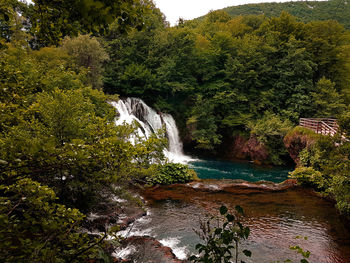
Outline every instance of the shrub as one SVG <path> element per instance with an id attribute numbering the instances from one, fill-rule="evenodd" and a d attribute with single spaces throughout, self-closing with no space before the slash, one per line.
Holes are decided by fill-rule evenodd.
<path id="1" fill-rule="evenodd" d="M 320 189 L 324 189 L 326 187 L 327 183 L 326 179 L 322 176 L 321 172 L 317 171 L 310 167 L 299 167 L 294 170 L 294 171 L 290 173 L 290 177 L 294 179 L 297 179 L 299 184 L 304 185 L 316 186 L 316 187 Z"/>
<path id="2" fill-rule="evenodd" d="M 201 232 L 195 231 L 204 242 L 204 244 L 196 244 L 196 250 L 198 250 L 199 255 L 193 255 L 188 259 L 192 262 L 199 263 L 199 262 L 208 263 L 221 262 L 225 263 L 234 262 L 238 263 L 239 247 L 239 243 L 249 237 L 250 233 L 249 227 L 244 227 L 239 221 L 239 215 L 243 215 L 243 209 L 239 206 L 235 206 L 236 213 L 228 213 L 228 210 L 226 206 L 221 206 L 220 211 L 220 215 L 224 218 L 220 219 L 214 217 L 206 222 L 200 222 L 200 226 Z M 252 253 L 248 250 L 243 250 L 243 255 L 250 257 Z"/>
<path id="3" fill-rule="evenodd" d="M 88 234 L 82 233 L 80 227 L 84 216 L 78 209 L 72 209 L 57 203 L 57 197 L 52 189 L 30 179 L 21 179 L 8 186 L 0 185 L 0 241 L 0 262 L 87 262 L 90 256 L 94 256 L 96 252 L 95 242 L 89 238 Z"/>
<path id="4" fill-rule="evenodd" d="M 147 181 L 151 184 L 158 184 L 167 185 L 175 183 L 185 183 L 193 180 L 197 178 L 197 176 L 194 170 L 188 168 L 188 166 L 183 164 L 175 163 L 168 163 L 164 165 L 159 165 L 157 171 L 153 176 L 149 177 Z"/>

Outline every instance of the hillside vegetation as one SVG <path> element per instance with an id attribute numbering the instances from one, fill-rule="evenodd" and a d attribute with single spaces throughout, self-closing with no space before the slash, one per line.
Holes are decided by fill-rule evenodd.
<path id="1" fill-rule="evenodd" d="M 247 15 L 265 15 L 268 17 L 279 16 L 284 11 L 289 13 L 294 16 L 298 17 L 299 21 L 308 22 L 318 20 L 335 20 L 342 24 L 345 28 L 350 29 L 350 3 L 345 0 L 332 0 L 328 1 L 297 1 L 281 3 L 269 3 L 251 4 L 236 6 L 228 7 L 221 10 L 226 12 L 232 16 Z"/>
<path id="2" fill-rule="evenodd" d="M 350 100 L 349 94 L 350 80 L 350 34 L 337 22 L 333 20 L 308 22 L 299 22 L 297 18 L 285 12 L 277 17 L 269 18 L 265 16 L 255 15 L 232 17 L 224 11 L 212 11 L 202 20 L 183 21 L 176 27 L 168 27 L 158 12 L 149 17 L 150 29 L 142 31 L 133 30 L 126 36 L 113 31 L 104 39 L 110 59 L 107 63 L 103 89 L 108 93 L 115 93 L 125 96 L 140 97 L 160 111 L 174 114 L 188 148 L 218 154 L 228 147 L 237 135 L 250 139 L 246 147 L 268 153 L 268 162 L 281 165 L 288 156 L 282 140 L 288 129 L 297 124 L 300 117 L 315 117 L 338 116 L 344 112 Z M 256 145 L 256 138 L 263 147 Z"/>

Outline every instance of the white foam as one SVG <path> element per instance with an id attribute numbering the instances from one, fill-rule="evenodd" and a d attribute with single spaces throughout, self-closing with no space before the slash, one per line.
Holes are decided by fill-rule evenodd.
<path id="1" fill-rule="evenodd" d="M 205 186 L 209 189 L 215 190 L 219 190 L 220 189 L 219 186 L 215 185 L 210 185 L 212 184 Z"/>
<path id="2" fill-rule="evenodd" d="M 163 245 L 171 248 L 173 252 L 178 259 L 183 260 L 187 259 L 189 252 L 189 251 L 186 246 L 180 247 L 178 246 L 180 242 L 180 241 L 179 237 L 169 237 L 158 241 Z"/>
<path id="3" fill-rule="evenodd" d="M 197 160 L 192 158 L 192 157 L 184 155 L 185 154 L 179 154 L 168 151 L 170 150 L 165 149 L 164 152 L 164 154 L 170 162 L 175 163 L 187 164 L 188 163 L 192 161 L 196 161 Z"/>
<path id="4" fill-rule="evenodd" d="M 149 236 L 154 237 L 154 235 L 152 233 L 153 228 L 148 228 L 142 229 L 131 227 L 130 227 L 126 229 L 118 232 L 118 236 L 119 235 L 125 238 L 127 237 L 136 236 Z"/>
<path id="5" fill-rule="evenodd" d="M 119 235 L 126 238 L 126 237 L 137 236 L 150 236 L 154 237 L 154 234 L 152 234 L 153 228 L 146 228 L 145 225 L 146 225 L 153 219 L 150 217 L 151 213 L 148 209 L 147 212 L 146 216 L 144 216 L 136 220 L 128 227 L 124 230 L 118 232 L 118 236 Z"/>
<path id="6" fill-rule="evenodd" d="M 195 183 L 197 184 L 193 184 L 192 187 L 192 188 L 197 189 L 201 187 L 203 185 L 199 183 Z"/>
<path id="7" fill-rule="evenodd" d="M 125 248 L 120 248 L 116 249 L 114 253 L 111 255 L 116 258 L 126 259 L 128 255 L 135 253 L 137 250 L 135 246 L 131 245 Z"/>
<path id="8" fill-rule="evenodd" d="M 87 216 L 88 220 L 92 220 L 96 219 L 100 217 L 98 214 L 94 213 L 91 213 Z"/>
<path id="9" fill-rule="evenodd" d="M 128 201 L 126 199 L 122 199 L 118 197 L 116 197 L 116 196 L 112 198 L 112 200 L 118 203 L 124 203 Z"/>
<path id="10" fill-rule="evenodd" d="M 230 172 L 228 171 L 221 170 L 213 168 L 210 168 L 202 166 L 194 165 L 190 165 L 190 168 L 195 168 L 207 171 L 217 172 L 221 173 L 230 174 Z"/>

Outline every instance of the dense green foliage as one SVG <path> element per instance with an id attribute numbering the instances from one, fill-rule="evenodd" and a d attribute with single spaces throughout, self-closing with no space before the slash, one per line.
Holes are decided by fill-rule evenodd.
<path id="1" fill-rule="evenodd" d="M 315 117 L 338 116 L 349 102 L 350 72 L 350 34 L 336 21 L 315 21 L 308 23 L 299 22 L 296 18 L 284 12 L 278 17 L 269 18 L 261 15 L 232 17 L 223 11 L 213 11 L 201 20 L 188 21 L 171 28 L 166 27 L 161 15 L 154 11 L 150 19 L 152 27 L 147 30 L 130 32 L 126 37 L 112 30 L 105 39 L 110 60 L 107 64 L 104 82 L 104 90 L 109 93 L 117 93 L 123 96 L 139 96 L 158 110 L 172 113 L 175 117 L 183 135 L 192 146 L 215 153 L 218 149 L 222 148 L 222 142 L 239 132 L 255 134 L 254 127 L 259 127 L 258 140 L 263 144 L 269 142 L 270 162 L 280 164 L 285 153 L 280 148 L 288 119 L 294 125 L 300 117 Z M 283 126 L 279 135 L 270 133 L 273 127 L 259 121 L 271 115 Z M 266 140 L 279 137 L 279 142 Z M 275 150 L 274 144 L 279 144 Z"/>
<path id="2" fill-rule="evenodd" d="M 89 21 L 83 19 L 86 14 L 81 13 L 89 10 L 75 10 L 76 6 L 60 6 L 67 5 L 66 1 L 34 1 L 37 5 L 29 7 L 14 0 L 1 2 L 0 93 L 0 230 L 0 257 L 2 262 L 84 262 L 98 258 L 98 249 L 105 249 L 104 240 L 106 235 L 94 238 L 81 230 L 87 214 L 99 208 L 104 201 L 116 195 L 117 188 L 138 179 L 147 177 L 154 166 L 164 162 L 163 150 L 166 144 L 166 140 L 161 132 L 145 140 L 138 137 L 134 125 L 115 126 L 116 111 L 107 101 L 118 100 L 118 96 L 106 96 L 101 90 L 102 64 L 108 57 L 97 38 L 86 35 L 75 37 L 63 37 L 96 30 L 81 23 Z M 108 7 L 108 2 L 82 1 L 79 4 L 88 4 L 95 12 L 90 18 L 99 17 L 102 10 L 113 12 L 112 18 L 123 14 L 118 12 L 129 12 L 134 2 L 119 1 Z M 133 26 L 133 22 L 124 17 L 124 22 L 117 21 L 118 31 L 125 26 Z M 94 21 L 98 27 L 106 27 L 109 17 L 101 17 L 105 22 Z M 63 46 L 38 48 L 38 47 L 59 43 Z M 147 5 L 147 1 L 139 2 L 140 6 Z M 130 143 L 131 136 L 136 143 Z M 96 10 L 96 3 L 101 9 Z"/>
<path id="3" fill-rule="evenodd" d="M 78 262 L 89 260 L 88 254 L 78 254 L 89 246 L 94 242 L 85 233 L 79 233 L 79 226 L 85 216 L 76 209 L 67 208 L 63 205 L 56 203 L 57 199 L 53 190 L 28 178 L 21 179 L 14 184 L 6 186 L 0 185 L 0 191 L 5 194 L 0 196 L 0 239 L 2 240 L 0 248 L 0 261 L 5 262 Z M 90 251 L 92 256 L 96 251 Z"/>
<path id="4" fill-rule="evenodd" d="M 287 13 L 271 18 L 259 15 L 233 17 L 222 11 L 211 12 L 204 19 L 179 23 L 176 27 L 170 28 L 159 10 L 148 0 L 130 0 L 34 1 L 31 5 L 15 0 L 3 0 L 0 4 L 0 237 L 0 260 L 7 262 L 85 262 L 97 258 L 97 247 L 103 247 L 104 236 L 96 239 L 83 233 L 81 226 L 87 214 L 101 207 L 103 201 L 114 196 L 119 188 L 134 181 L 158 184 L 184 183 L 194 179 L 195 173 L 184 165 L 166 163 L 163 152 L 167 140 L 161 130 L 146 140 L 138 136 L 134 125 L 115 126 L 116 110 L 107 102 L 118 99 L 118 95 L 140 97 L 162 112 L 172 113 L 180 126 L 182 135 L 194 147 L 215 153 L 226 139 L 238 133 L 254 136 L 269 152 L 269 161 L 280 165 L 287 154 L 281 139 L 301 116 L 317 117 L 338 116 L 342 130 L 349 135 L 350 69 L 350 34 L 336 21 L 302 23 Z M 349 214 L 349 143 L 336 139 L 313 140 L 300 154 L 300 162 L 305 167 L 295 171 L 293 175 L 336 199 L 339 210 Z M 224 244 L 229 246 L 220 248 L 217 255 L 225 257 L 231 242 L 248 237 L 247 229 L 236 222 L 232 215 L 222 210 L 229 223 L 210 234 L 212 248 Z M 229 229 L 233 222 L 239 229 Z"/>
<path id="5" fill-rule="evenodd" d="M 261 119 L 254 122 L 251 122 L 247 125 L 253 135 L 257 137 L 260 142 L 264 144 L 270 153 L 269 160 L 273 163 L 277 165 L 282 165 L 282 160 L 288 153 L 284 144 L 283 139 L 292 126 L 291 121 L 287 120 L 282 121 L 278 115 L 272 114 L 267 111 Z"/>
<path id="6" fill-rule="evenodd" d="M 157 168 L 155 174 L 151 175 L 148 179 L 148 183 L 153 184 L 160 184 L 165 185 L 177 183 L 186 183 L 190 181 L 192 181 L 197 178 L 195 171 L 191 169 L 189 169 L 187 165 L 185 165 L 177 163 L 168 163 L 166 164 L 155 168 Z"/>
<path id="7" fill-rule="evenodd" d="M 303 149 L 299 153 L 300 162 L 298 167 L 291 173 L 291 177 L 297 179 L 300 184 L 313 187 L 323 195 L 331 197 L 336 201 L 336 205 L 340 212 L 346 216 L 350 216 L 350 142 L 345 140 L 339 135 L 335 138 L 313 134 L 311 132 L 307 135 L 309 143 L 303 145 Z M 346 129 L 341 126 L 342 130 Z"/>
<path id="8" fill-rule="evenodd" d="M 66 37 L 63 41 L 62 46 L 63 50 L 67 52 L 67 54 L 73 58 L 77 66 L 85 68 L 88 72 L 87 75 L 87 79 L 84 85 L 92 85 L 92 87 L 97 89 L 101 89 L 102 83 L 101 77 L 103 69 L 101 64 L 108 59 L 108 56 L 96 38 L 91 38 L 87 35 L 80 35 L 75 38 Z"/>
<path id="9" fill-rule="evenodd" d="M 80 226 L 83 219 L 81 212 L 88 213 L 98 207 L 101 202 L 113 194 L 115 186 L 146 174 L 152 162 L 161 163 L 164 157 L 162 151 L 165 145 L 165 140 L 158 137 L 140 141 L 134 145 L 128 140 L 135 130 L 130 126 L 115 126 L 113 120 L 116 114 L 114 109 L 107 103 L 108 98 L 100 91 L 84 86 L 87 72 L 74 64 L 73 59 L 60 48 L 45 48 L 38 51 L 33 51 L 14 45 L 7 45 L 6 49 L 0 51 L 4 59 L 0 65 L 1 90 L 0 137 L 1 228 L 8 241 L 1 243 L 0 250 L 8 252 L 0 254 L 6 257 L 11 254 L 5 262 L 18 262 L 23 257 L 39 262 L 79 262 L 84 258 L 95 255 L 93 243 L 84 235 L 80 233 Z"/>
<path id="10" fill-rule="evenodd" d="M 131 27 L 142 28 L 144 23 L 143 18 L 143 13 L 147 12 L 152 2 L 147 1 L 129 0 L 116 0 L 112 1 L 106 0 L 102 0 L 98 1 L 94 0 L 68 1 L 33 0 L 31 5 L 24 11 L 25 16 L 30 20 L 30 31 L 35 37 L 32 44 L 34 46 L 40 46 L 55 45 L 59 44 L 63 37 L 68 36 L 76 36 L 79 32 L 84 33 L 104 34 L 108 29 L 109 25 L 114 21 L 118 21 L 118 30 L 123 33 Z"/>
<path id="11" fill-rule="evenodd" d="M 350 29 L 350 7 L 349 3 L 345 0 L 329 0 L 327 1 L 293 1 L 281 3 L 271 3 L 249 4 L 245 5 L 228 7 L 223 9 L 224 11 L 233 16 L 246 15 L 265 15 L 269 17 L 278 16 L 284 11 L 285 11 L 297 17 L 302 21 L 307 22 L 318 20 L 335 20 L 342 24 L 345 28 Z"/>

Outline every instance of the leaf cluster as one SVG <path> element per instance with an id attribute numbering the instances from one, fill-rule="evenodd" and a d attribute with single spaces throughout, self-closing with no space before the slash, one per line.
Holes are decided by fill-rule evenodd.
<path id="1" fill-rule="evenodd" d="M 159 165 L 156 168 L 155 174 L 151 175 L 147 180 L 148 183 L 153 185 L 157 184 L 166 185 L 177 183 L 186 183 L 191 181 L 197 178 L 195 171 L 191 169 L 189 169 L 188 165 L 181 164 L 179 163 L 167 163 L 163 165 Z"/>
<path id="2" fill-rule="evenodd" d="M 238 215 L 244 215 L 243 209 L 239 206 L 235 206 L 236 214 L 229 213 L 226 206 L 220 206 L 220 214 L 224 220 L 216 218 L 212 218 L 206 222 L 201 222 L 200 225 L 201 232 L 196 232 L 204 242 L 204 244 L 196 244 L 196 250 L 198 250 L 199 256 L 193 255 L 188 259 L 193 262 L 220 263 L 238 262 L 239 247 L 239 243 L 249 237 L 250 233 L 249 227 L 245 227 L 239 220 Z M 252 253 L 248 250 L 243 250 L 242 252 L 245 256 L 250 257 Z M 213 221 L 217 221 L 217 226 L 213 226 Z M 240 262 L 245 263 L 242 259 Z"/>

